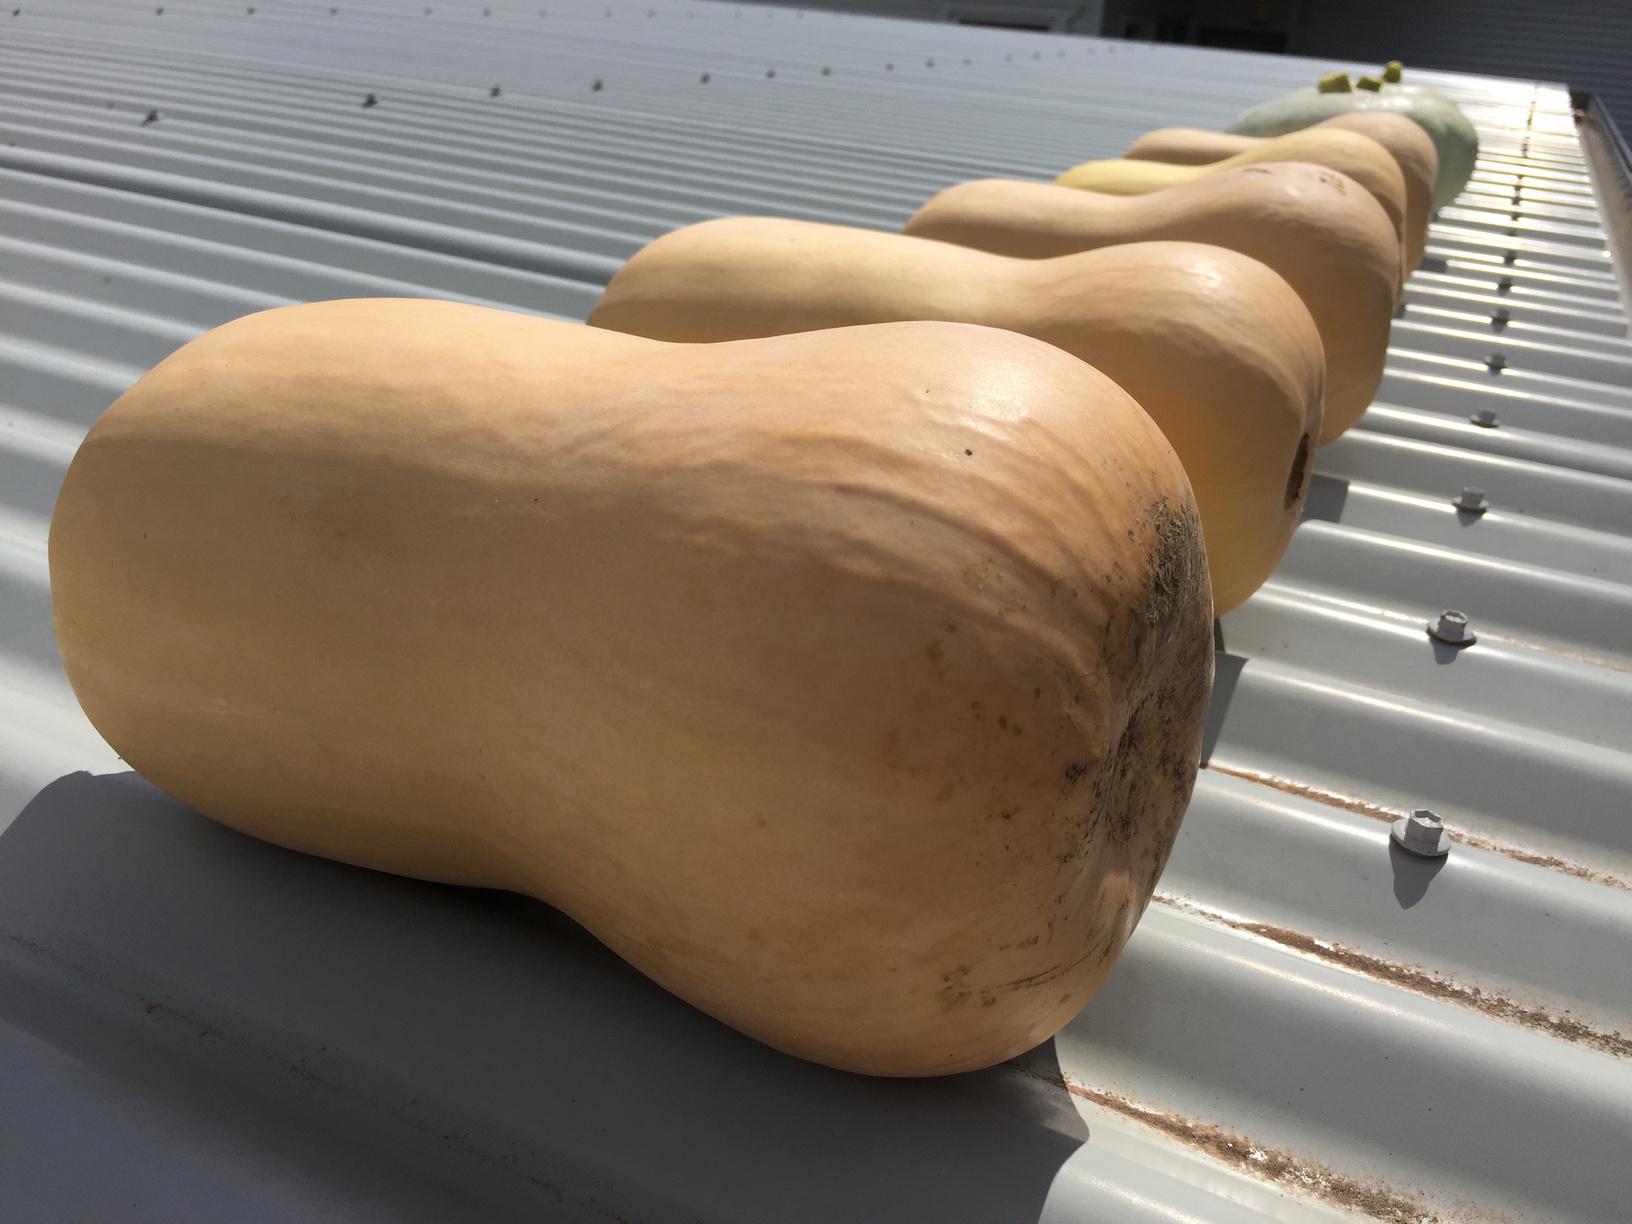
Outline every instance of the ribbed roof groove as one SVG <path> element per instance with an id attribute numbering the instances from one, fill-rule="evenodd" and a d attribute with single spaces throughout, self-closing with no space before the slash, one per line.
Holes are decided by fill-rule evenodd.
<path id="1" fill-rule="evenodd" d="M 256 309 L 331 297 L 432 295 L 581 320 L 624 257 L 676 225 L 746 211 L 894 229 L 939 188 L 976 176 L 1046 178 L 1166 123 L 1207 127 L 1343 64 L 703 2 L 270 3 L 29 1 L 0 22 L 0 828 L 0 851 L 0 1213 L 55 1219 L 244 1219 L 1075 1222 L 1463 1219 L 1581 1224 L 1622 1218 L 1632 1181 L 1632 354 L 1595 198 L 1562 85 L 1424 72 L 1480 127 L 1484 150 L 1470 188 L 1439 216 L 1395 327 L 1380 397 L 1357 428 L 1319 452 L 1307 516 L 1271 583 L 1223 621 L 1218 678 L 1198 791 L 1158 896 L 1105 989 L 1049 1046 L 1000 1069 L 933 1083 L 859 1080 L 777 1056 L 669 998 L 540 906 L 374 875 L 282 853 L 206 824 L 127 776 L 117 760 L 77 710 L 52 643 L 45 541 L 57 487 L 82 433 L 135 378 L 195 334 Z M 1441 813 L 1458 843 L 1437 865 L 1389 849 L 1388 822 L 1424 805 Z M 1447 607 L 1467 612 L 1480 641 L 1461 653 L 1430 640 L 1424 625 Z M 1452 506 L 1464 485 L 1484 489 L 1490 509 L 1475 516 Z"/>

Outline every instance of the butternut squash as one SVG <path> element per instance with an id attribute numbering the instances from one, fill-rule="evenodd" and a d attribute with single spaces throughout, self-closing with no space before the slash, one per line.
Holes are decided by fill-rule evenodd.
<path id="1" fill-rule="evenodd" d="M 463 304 L 385 299 L 287 307 L 234 321 L 188 344 L 137 383 L 96 423 L 67 472 L 49 538 L 56 634 L 69 677 L 90 719 L 135 769 L 197 810 L 260 839 L 387 872 L 530 894 L 563 909 L 641 971 L 724 1022 L 797 1056 L 876 1075 L 927 1075 L 988 1066 L 1047 1039 L 1094 994 L 1140 916 L 1171 846 L 1194 779 L 1210 681 L 1211 617 L 1202 544 L 1183 470 L 1154 424 L 1108 379 L 1050 345 L 994 329 L 916 322 L 714 346 L 673 345 Z"/>
<path id="2" fill-rule="evenodd" d="M 1327 119 L 1305 130 L 1316 132 L 1338 129 L 1357 132 L 1376 141 L 1390 153 L 1401 171 L 1405 188 L 1406 269 L 1415 270 L 1423 258 L 1431 216 L 1433 191 L 1438 171 L 1438 155 L 1426 131 L 1406 116 L 1394 112 L 1356 110 Z M 1260 146 L 1268 138 L 1237 135 L 1186 128 L 1167 128 L 1147 133 L 1132 144 L 1123 157 L 1190 165 L 1210 164 Z"/>
<path id="3" fill-rule="evenodd" d="M 1191 182 L 1203 176 L 1239 166 L 1285 161 L 1308 162 L 1335 170 L 1362 184 L 1378 201 L 1388 216 L 1398 242 L 1402 285 L 1407 244 L 1405 183 L 1401 170 L 1387 150 L 1368 137 L 1353 132 L 1326 130 L 1317 132 L 1297 131 L 1208 165 L 1180 165 L 1144 160 L 1116 159 L 1084 163 L 1061 174 L 1055 181 L 1058 185 L 1115 195 L 1141 195 Z"/>
<path id="4" fill-rule="evenodd" d="M 1183 462 L 1195 492 L 1208 552 L 1214 604 L 1221 613 L 1248 598 L 1279 562 L 1300 514 L 1311 449 L 1321 433 L 1323 359 L 1318 332 L 1297 294 L 1264 265 L 1231 251 L 1192 243 L 1139 243 L 1043 260 L 1014 259 L 908 236 L 774 218 L 732 218 L 685 227 L 648 244 L 617 273 L 588 319 L 592 325 L 670 341 L 709 342 L 906 319 L 934 319 L 1002 327 L 1049 341 L 1098 368 L 1129 392 L 1157 422 Z"/>
<path id="5" fill-rule="evenodd" d="M 1389 83 L 1387 73 L 1374 89 L 1340 89 L 1304 88 L 1248 109 L 1231 122 L 1226 132 L 1261 137 L 1274 137 L 1307 128 L 1335 115 L 1357 112 L 1401 113 L 1422 127 L 1435 145 L 1438 163 L 1432 207 L 1435 211 L 1453 202 L 1470 180 L 1479 150 L 1478 133 L 1457 105 L 1447 96 L 1433 89 Z"/>
<path id="6" fill-rule="evenodd" d="M 1225 170 L 1177 187 L 1137 197 L 1111 196 L 1036 183 L 992 179 L 960 184 L 933 196 L 908 222 L 903 232 L 1014 257 L 1039 259 L 1137 241 L 1178 240 L 1215 244 L 1257 259 L 1281 275 L 1303 300 L 1320 334 L 1326 365 L 1324 422 L 1319 441 L 1330 442 L 1358 421 L 1373 399 L 1381 381 L 1395 300 L 1397 245 L 1386 216 L 1368 192 L 1336 172 L 1306 163 L 1271 163 Z"/>

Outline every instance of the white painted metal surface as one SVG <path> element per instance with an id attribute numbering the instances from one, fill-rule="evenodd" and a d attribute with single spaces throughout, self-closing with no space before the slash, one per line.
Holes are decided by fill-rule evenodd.
<path id="1" fill-rule="evenodd" d="M 24 1 L 0 35 L 0 818 L 23 814 L 0 840 L 0 1211 L 6 1220 L 483 1220 L 1000 1221 L 1626 1220 L 1632 1191 L 1632 615 L 1632 345 L 1561 87 L 1439 76 L 1481 129 L 1484 153 L 1470 190 L 1440 218 L 1394 334 L 1387 382 L 1361 427 L 1320 452 L 1309 515 L 1273 582 L 1225 621 L 1208 761 L 1162 890 L 1104 992 L 1050 1045 L 1006 1068 L 937 1082 L 868 1081 L 783 1059 L 667 997 L 542 906 L 368 874 L 275 850 L 210 825 L 125 775 L 116 759 L 76 710 L 51 644 L 44 538 L 57 485 L 84 429 L 142 371 L 201 330 L 268 305 L 341 296 L 427 294 L 581 319 L 621 260 L 667 228 L 708 216 L 757 211 L 893 229 L 941 186 L 984 174 L 1045 178 L 1166 123 L 1211 126 L 1336 64 L 702 3 L 94 3 Z M 1389 820 L 1419 805 L 1441 813 L 1458 843 L 1444 861 L 1389 849 Z M 1432 642 L 1424 623 L 1451 607 L 1466 611 L 1480 639 L 1464 651 Z M 1470 484 L 1486 491 L 1483 515 L 1451 505 Z"/>

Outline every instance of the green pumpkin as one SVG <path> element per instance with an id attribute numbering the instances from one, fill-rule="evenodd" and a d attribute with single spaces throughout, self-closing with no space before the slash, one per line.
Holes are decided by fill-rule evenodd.
<path id="1" fill-rule="evenodd" d="M 1478 154 L 1478 138 L 1473 126 L 1453 101 L 1435 89 L 1393 83 L 1399 72 L 1392 70 L 1380 80 L 1364 78 L 1359 89 L 1351 87 L 1346 73 L 1324 78 L 1320 86 L 1296 90 L 1280 98 L 1257 105 L 1242 113 L 1225 130 L 1232 134 L 1266 137 L 1283 135 L 1350 111 L 1376 109 L 1397 111 L 1416 121 L 1432 138 L 1440 161 L 1433 202 L 1435 211 L 1456 199 L 1471 177 Z"/>

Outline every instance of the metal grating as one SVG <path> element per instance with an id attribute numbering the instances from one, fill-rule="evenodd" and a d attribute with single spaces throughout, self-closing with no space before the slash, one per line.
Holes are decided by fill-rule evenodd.
<path id="1" fill-rule="evenodd" d="M 84 429 L 142 371 L 201 330 L 269 305 L 348 295 L 433 295 L 581 319 L 622 259 L 668 228 L 710 216 L 757 211 L 892 229 L 940 187 L 986 174 L 1044 178 L 1163 124 L 1220 126 L 1242 108 L 1341 64 L 708 3 L 113 3 L 22 1 L 0 44 L 0 822 L 22 811 L 0 845 L 0 1214 L 9 1220 L 1194 1221 L 1229 1224 L 1356 1218 L 1577 1222 L 1625 1220 L 1632 1175 L 1632 393 L 1632 344 L 1562 86 L 1422 73 L 1461 101 L 1484 139 L 1476 180 L 1438 222 L 1396 328 L 1382 398 L 1357 429 L 1320 453 L 1309 513 L 1273 583 L 1225 620 L 1208 761 L 1162 890 L 1106 988 L 1055 1041 L 1013 1065 L 935 1082 L 867 1081 L 780 1057 L 669 998 L 542 905 L 360 872 L 255 843 L 197 818 L 126 773 L 76 710 L 51 643 L 44 541 L 56 487 Z M 1419 804 L 1441 811 L 1460 843 L 1438 864 L 1389 849 L 1387 820 Z M 1422 625 L 1447 606 L 1467 611 L 1481 640 L 1462 653 L 1431 642 Z M 1489 495 L 1481 516 L 1451 506 L 1468 484 Z"/>

